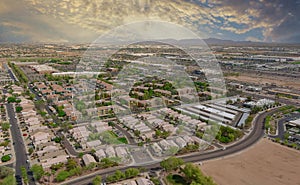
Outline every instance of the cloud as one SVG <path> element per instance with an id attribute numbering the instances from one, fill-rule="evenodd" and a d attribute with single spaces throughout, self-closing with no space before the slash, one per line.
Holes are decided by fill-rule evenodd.
<path id="1" fill-rule="evenodd" d="M 265 41 L 288 41 L 292 38 L 297 38 L 297 33 L 300 27 L 297 19 L 300 15 L 299 9 L 300 1 L 285 0 L 264 0 L 242 1 L 222 0 L 224 1 L 212 0 L 162 0 L 158 1 L 154 0 L 115 0 L 111 1 L 103 0 L 78 0 L 74 1 L 68 0 L 25 0 L 20 2 L 5 0 L 0 3 L 0 22 L 14 22 L 19 28 L 1 24 L 2 29 L 11 30 L 15 34 L 26 34 L 34 40 L 43 40 L 52 38 L 56 40 L 81 41 L 85 40 L 89 41 L 98 36 L 118 26 L 135 21 L 150 20 L 157 20 L 168 21 L 182 25 L 206 37 L 212 37 L 229 36 L 239 38 L 259 38 L 263 36 Z M 259 35 L 249 35 L 258 29 L 261 30 Z M 27 24 L 29 28 L 24 25 Z"/>
<path id="2" fill-rule="evenodd" d="M 259 40 L 261 39 L 254 37 L 250 36 L 245 39 L 247 41 L 258 42 L 262 42 L 262 40 Z"/>

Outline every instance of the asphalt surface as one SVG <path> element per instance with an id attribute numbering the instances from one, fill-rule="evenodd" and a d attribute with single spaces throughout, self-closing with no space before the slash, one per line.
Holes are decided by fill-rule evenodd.
<path id="1" fill-rule="evenodd" d="M 269 99 L 280 102 L 281 103 L 289 105 L 300 106 L 300 103 L 296 102 L 292 99 L 279 98 L 271 97 L 266 95 L 254 93 L 244 92 L 242 92 L 246 95 L 253 96 L 253 97 L 258 99 L 262 99 L 264 98 Z"/>
<path id="2" fill-rule="evenodd" d="M 22 185 L 21 176 L 21 167 L 23 166 L 27 169 L 28 175 L 29 184 L 31 185 L 35 185 L 35 183 L 33 177 L 32 172 L 30 172 L 30 166 L 28 162 L 27 163 L 28 158 L 27 157 L 27 153 L 24 142 L 23 141 L 22 135 L 19 129 L 19 127 L 17 121 L 13 105 L 9 103 L 5 105 L 6 106 L 9 118 L 10 123 L 11 125 L 10 130 L 11 128 L 11 133 L 14 144 L 14 148 L 15 152 L 16 160 L 15 168 L 16 172 L 15 174 L 17 182 L 18 185 Z"/>
<path id="3" fill-rule="evenodd" d="M 274 113 L 279 110 L 275 109 L 270 111 L 261 114 L 256 117 L 252 131 L 246 138 L 240 141 L 233 145 L 227 147 L 226 150 L 222 150 L 222 149 L 210 152 L 204 153 L 198 153 L 187 156 L 181 157 L 185 162 L 199 162 L 208 160 L 222 157 L 236 153 L 237 153 L 251 146 L 257 142 L 265 135 L 264 130 L 264 121 L 266 116 Z M 95 174 L 94 175 L 90 175 L 69 181 L 64 184 L 81 185 L 85 185 L 91 183 L 92 179 L 94 178 Z M 120 170 L 125 170 L 128 168 L 135 167 L 137 168 L 142 167 L 149 170 L 160 166 L 159 163 L 153 163 L 155 164 L 151 164 L 142 166 L 125 166 L 117 168 Z M 107 169 L 99 171 L 98 175 L 100 175 L 105 179 L 106 176 L 115 172 L 116 168 L 112 169 Z"/>
<path id="4" fill-rule="evenodd" d="M 8 67 L 6 63 L 5 66 L 7 70 L 9 75 L 10 75 L 11 79 L 13 79 L 16 83 L 18 81 L 15 77 L 13 73 L 9 67 Z"/>
<path id="5" fill-rule="evenodd" d="M 60 131 L 57 131 L 56 134 L 58 136 L 62 138 L 63 138 L 62 143 L 65 147 L 67 151 L 70 155 L 76 156 L 80 155 L 79 154 L 73 147 Z M 50 109 L 47 103 L 46 102 L 45 109 L 49 115 L 53 116 L 52 117 L 56 123 L 60 123 L 62 121 L 60 120 L 56 117 L 56 116 Z M 42 99 L 39 95 L 38 97 L 38 92 L 34 91 L 32 87 L 29 86 L 30 91 L 34 94 L 36 99 L 38 100 L 42 100 Z"/>
<path id="6" fill-rule="evenodd" d="M 127 132 L 129 131 L 127 131 L 121 126 L 117 124 L 115 124 L 114 127 L 115 127 L 123 133 L 123 135 L 125 135 L 128 141 L 128 144 L 135 144 L 136 143 L 134 139 L 133 138 L 130 133 Z"/>
<path id="7" fill-rule="evenodd" d="M 269 137 L 274 138 L 281 138 L 279 139 L 284 140 L 285 138 L 284 139 L 285 131 L 285 125 L 284 125 L 285 123 L 290 121 L 293 120 L 294 120 L 300 117 L 300 114 L 298 113 L 294 114 L 296 113 L 292 113 L 290 116 L 284 117 L 284 118 L 279 120 L 278 123 L 278 129 L 277 127 L 278 132 L 277 135 L 269 135 Z"/>

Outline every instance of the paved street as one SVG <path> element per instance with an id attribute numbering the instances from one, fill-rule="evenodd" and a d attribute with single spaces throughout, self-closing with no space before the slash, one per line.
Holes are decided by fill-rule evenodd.
<path id="1" fill-rule="evenodd" d="M 236 153 L 241 151 L 251 146 L 257 142 L 265 135 L 264 130 L 264 120 L 266 116 L 274 114 L 279 109 L 277 108 L 270 111 L 262 113 L 256 117 L 253 128 L 252 132 L 244 139 L 241 141 L 226 148 L 226 150 L 218 150 L 205 153 L 202 154 L 198 153 L 193 154 L 188 156 L 180 157 L 186 162 L 198 162 L 213 159 L 222 157 Z M 90 183 L 96 174 L 92 174 L 94 175 L 90 175 L 69 181 L 64 183 L 65 184 L 80 185 L 85 185 Z M 116 169 L 106 169 L 98 172 L 97 174 L 101 175 L 104 177 L 115 172 Z M 159 163 L 154 163 L 156 164 L 151 164 L 142 166 L 143 168 L 148 169 L 159 167 Z M 134 167 L 134 166 L 121 166 L 117 169 L 124 170 L 128 169 L 126 168 Z M 136 166 L 137 168 L 141 166 Z"/>
<path id="2" fill-rule="evenodd" d="M 78 156 L 79 153 L 78 153 L 64 136 L 60 131 L 57 131 L 56 134 L 58 136 L 62 138 L 63 138 L 62 143 L 65 147 L 67 151 L 70 155 L 77 156 Z M 60 120 L 56 117 L 56 116 L 50 109 L 47 103 L 45 106 L 45 108 L 48 114 L 52 116 L 52 117 L 56 123 L 60 123 L 62 121 Z M 34 94 L 36 99 L 38 100 L 42 100 L 42 99 L 38 94 L 37 92 L 33 90 L 33 88 L 29 86 L 30 91 Z"/>
<path id="3" fill-rule="evenodd" d="M 15 169 L 16 171 L 15 177 L 16 175 L 17 183 L 19 185 L 23 184 L 22 183 L 20 180 L 21 174 L 21 167 L 23 166 L 29 171 L 30 167 L 28 162 L 27 164 L 27 161 L 28 159 L 26 153 L 27 153 L 26 149 L 24 145 L 23 139 L 20 131 L 19 128 L 14 110 L 14 108 L 12 104 L 6 104 L 8 114 L 10 123 L 11 125 L 11 132 L 14 144 L 14 147 L 16 159 Z M 28 171 L 29 184 L 31 185 L 35 185 L 35 183 L 31 172 L 29 172 Z"/>
<path id="4" fill-rule="evenodd" d="M 285 123 L 290 121 L 292 120 L 299 119 L 300 117 L 300 113 L 292 113 L 288 116 L 283 118 L 278 121 L 278 134 L 274 136 L 272 135 L 271 135 L 268 137 L 275 138 L 281 138 L 279 139 L 284 140 L 285 138 L 284 139 L 285 129 L 285 125 L 284 125 Z"/>
<path id="5" fill-rule="evenodd" d="M 126 130 L 121 126 L 117 124 L 113 125 L 124 134 L 122 135 L 125 135 L 128 141 L 128 144 L 136 144 L 135 140 L 134 139 L 128 131 Z"/>

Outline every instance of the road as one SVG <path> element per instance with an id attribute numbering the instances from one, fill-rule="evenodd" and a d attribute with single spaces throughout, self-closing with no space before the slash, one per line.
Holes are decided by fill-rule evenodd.
<path id="1" fill-rule="evenodd" d="M 11 79 L 15 80 L 13 81 L 15 82 L 19 81 L 18 80 L 15 76 L 13 72 L 11 70 L 7 65 L 8 64 L 4 64 L 6 69 L 7 69 L 9 76 L 10 74 Z"/>
<path id="2" fill-rule="evenodd" d="M 237 153 L 251 146 L 261 139 L 265 134 L 264 133 L 264 120 L 267 115 L 274 114 L 279 109 L 273 109 L 273 110 L 266 112 L 263 113 L 257 116 L 254 122 L 255 123 L 253 127 L 252 131 L 246 138 L 239 142 L 226 148 L 226 150 L 218 150 L 205 153 L 201 154 L 198 153 L 187 156 L 181 157 L 185 162 L 199 162 L 222 157 L 236 153 Z M 81 185 L 89 184 L 92 180 L 95 175 L 94 173 L 93 175 L 89 175 L 84 177 L 80 177 L 79 179 L 74 179 L 67 182 L 64 184 Z M 104 177 L 107 175 L 114 173 L 116 169 L 112 169 L 108 169 L 102 170 L 98 172 L 98 175 L 102 175 Z M 155 164 L 146 165 L 142 166 L 144 168 L 150 170 L 148 169 L 159 167 L 159 163 L 153 163 Z M 124 167 L 119 167 L 119 170 L 127 170 L 125 169 L 132 167 L 136 167 L 134 166 L 122 166 Z M 136 166 L 137 168 L 141 166 L 137 166 Z"/>
<path id="3" fill-rule="evenodd" d="M 284 125 L 285 123 L 290 121 L 293 120 L 300 118 L 300 113 L 291 113 L 291 115 L 287 117 L 285 117 L 279 120 L 278 123 L 278 127 L 277 129 L 278 131 L 277 135 L 269 135 L 270 138 L 280 138 L 282 140 L 286 139 L 284 138 L 285 130 L 285 125 Z"/>
<path id="4" fill-rule="evenodd" d="M 73 156 L 78 156 L 78 154 L 79 154 L 64 136 L 61 132 L 62 131 L 58 131 L 57 130 L 56 135 L 62 138 L 62 143 L 65 147 L 68 153 L 69 154 Z M 57 123 L 61 123 L 61 119 L 60 121 L 56 116 L 50 109 L 48 104 L 46 102 L 45 107 L 45 109 L 49 115 L 51 115 L 55 122 Z M 42 99 L 38 94 L 38 92 L 34 91 L 32 87 L 31 88 L 29 84 L 28 86 L 31 92 L 32 93 L 34 94 L 36 99 L 38 100 L 42 100 Z"/>
<path id="5" fill-rule="evenodd" d="M 115 124 L 114 127 L 115 127 L 123 133 L 123 135 L 125 135 L 128 141 L 128 144 L 136 144 L 135 140 L 133 138 L 130 133 L 127 132 L 129 131 L 127 131 L 121 126 L 117 124 Z"/>
<path id="6" fill-rule="evenodd" d="M 7 103 L 6 106 L 9 118 L 9 119 L 11 125 L 10 130 L 11 128 L 11 133 L 14 144 L 14 147 L 16 159 L 16 163 L 15 168 L 16 172 L 15 177 L 16 175 L 17 183 L 18 185 L 20 184 L 21 185 L 23 183 L 20 181 L 21 173 L 21 167 L 23 166 L 27 169 L 28 173 L 29 184 L 31 185 L 35 185 L 35 184 L 32 173 L 28 170 L 30 169 L 29 163 L 27 163 L 28 158 L 27 157 L 27 153 L 19 127 L 17 121 L 13 105 L 9 103 Z"/>
<path id="7" fill-rule="evenodd" d="M 269 99 L 280 102 L 281 103 L 289 105 L 300 106 L 300 103 L 299 103 L 292 99 L 278 98 L 272 97 L 269 95 L 258 94 L 253 92 L 254 93 L 246 92 L 244 91 L 243 93 L 247 96 L 252 96 L 257 99 L 262 99 L 264 98 Z"/>

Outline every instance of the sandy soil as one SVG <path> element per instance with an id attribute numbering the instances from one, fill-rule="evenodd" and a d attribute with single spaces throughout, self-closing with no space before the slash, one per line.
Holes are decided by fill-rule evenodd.
<path id="1" fill-rule="evenodd" d="M 218 185 L 300 185 L 300 152 L 280 145 L 266 139 L 263 139 L 253 147 L 239 154 L 222 159 L 205 162 L 201 167 L 202 171 L 207 175 L 211 176 Z"/>
<path id="2" fill-rule="evenodd" d="M 297 79 L 292 79 L 287 77 L 279 76 L 271 76 L 263 75 L 259 76 L 254 74 L 240 74 L 237 78 L 236 76 L 232 76 L 224 77 L 229 80 L 234 80 L 242 82 L 246 82 L 253 83 L 259 85 L 263 85 L 267 83 L 270 84 L 274 83 L 275 84 L 279 86 L 286 86 L 291 87 L 295 89 L 300 89 L 300 81 Z"/>

